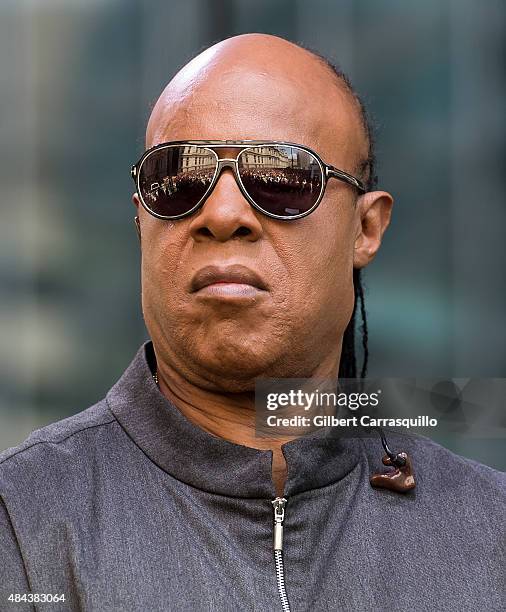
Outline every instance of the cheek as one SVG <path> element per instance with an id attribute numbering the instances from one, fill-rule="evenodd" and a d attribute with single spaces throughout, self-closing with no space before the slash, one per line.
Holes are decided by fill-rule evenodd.
<path id="1" fill-rule="evenodd" d="M 152 231 L 147 231 L 145 237 L 143 234 L 142 261 L 142 294 L 144 311 L 154 311 L 169 317 L 177 311 L 177 305 L 181 303 L 182 295 L 181 263 L 185 256 L 184 252 L 188 247 L 188 242 L 185 238 L 183 232 L 177 231 L 168 222 L 164 222 L 163 228 Z"/>
<path id="2" fill-rule="evenodd" d="M 332 313 L 341 303 L 346 310 L 349 306 L 350 292 L 353 297 L 352 277 L 353 273 L 353 211 L 343 205 L 335 213 L 330 206 L 319 214 L 315 210 L 314 217 L 305 227 L 298 240 L 291 244 L 290 250 L 286 255 L 289 260 L 290 277 L 294 280 L 292 287 L 293 296 L 305 313 L 317 312 L 319 317 L 328 312 Z"/>

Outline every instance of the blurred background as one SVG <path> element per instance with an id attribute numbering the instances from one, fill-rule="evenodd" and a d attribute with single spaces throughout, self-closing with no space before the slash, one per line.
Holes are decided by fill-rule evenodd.
<path id="1" fill-rule="evenodd" d="M 1 153 L 0 292 L 0 449 L 18 444 L 32 429 L 82 410 L 101 399 L 126 368 L 141 343 L 148 339 L 141 312 L 138 238 L 134 229 L 130 166 L 143 152 L 144 130 L 153 103 L 177 69 L 205 46 L 231 35 L 252 31 L 276 34 L 319 50 L 344 68 L 368 107 L 377 128 L 380 186 L 392 192 L 396 200 L 393 218 L 380 253 L 364 276 L 369 321 L 370 375 L 427 378 L 506 377 L 505 177 L 504 42 L 506 5 L 501 0 L 331 0 L 1 0 L 0 5 L 0 141 Z M 440 441 L 456 452 L 506 470 L 504 439 L 469 439 L 450 434 Z"/>

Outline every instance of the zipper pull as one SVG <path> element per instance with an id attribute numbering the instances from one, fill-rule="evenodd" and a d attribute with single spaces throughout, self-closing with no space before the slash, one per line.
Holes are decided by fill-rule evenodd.
<path id="1" fill-rule="evenodd" d="M 285 506 L 287 501 L 285 497 L 276 497 L 272 502 L 274 509 L 274 550 L 283 550 L 283 523 L 285 510 Z"/>

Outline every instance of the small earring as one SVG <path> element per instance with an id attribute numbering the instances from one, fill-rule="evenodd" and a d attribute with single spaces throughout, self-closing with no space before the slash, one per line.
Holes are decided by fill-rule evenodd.
<path id="1" fill-rule="evenodd" d="M 139 242 L 141 241 L 141 234 L 139 218 L 138 216 L 135 216 L 134 219 L 135 224 L 137 233 L 138 234 Z"/>

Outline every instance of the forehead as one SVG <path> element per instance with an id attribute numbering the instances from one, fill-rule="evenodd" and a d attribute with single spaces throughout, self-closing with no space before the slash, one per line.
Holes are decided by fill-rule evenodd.
<path id="1" fill-rule="evenodd" d="M 148 126 L 146 141 L 147 147 L 171 140 L 199 139 L 220 140 L 279 140 L 299 143 L 315 149 L 326 161 L 344 169 L 352 169 L 363 154 L 365 145 L 356 103 L 327 67 L 315 58 L 297 57 L 298 65 L 286 55 L 268 63 L 265 57 L 223 57 L 202 63 L 192 62 L 180 71 L 163 92 L 153 110 Z"/>

